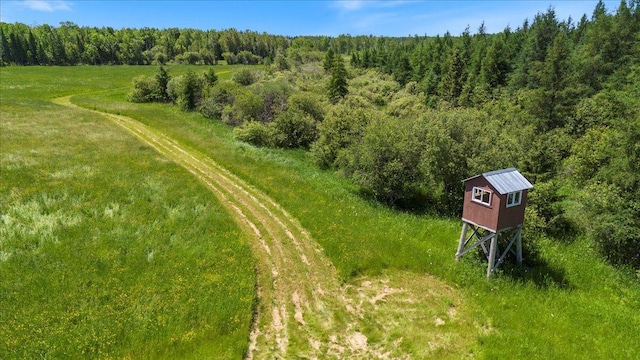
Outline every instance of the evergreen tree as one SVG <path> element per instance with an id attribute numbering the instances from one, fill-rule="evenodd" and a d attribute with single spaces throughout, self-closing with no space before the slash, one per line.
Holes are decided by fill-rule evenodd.
<path id="1" fill-rule="evenodd" d="M 353 52 L 351 58 L 350 63 L 352 67 L 361 67 L 361 62 L 357 52 Z"/>
<path id="2" fill-rule="evenodd" d="M 183 110 L 188 111 L 194 111 L 198 105 L 201 99 L 202 95 L 202 84 L 199 80 L 196 74 L 192 70 L 188 70 L 182 79 L 181 85 L 179 90 L 178 99 L 178 104 Z"/>
<path id="3" fill-rule="evenodd" d="M 325 71 L 330 71 L 333 69 L 335 61 L 336 61 L 336 57 L 332 49 L 333 48 L 329 48 L 326 53 L 325 56 L 323 63 L 323 67 Z"/>
<path id="4" fill-rule="evenodd" d="M 159 94 L 158 94 L 157 98 L 161 101 L 168 102 L 169 98 L 167 91 L 167 86 L 171 78 L 167 71 L 161 66 L 160 66 L 157 73 L 155 77 L 157 84 Z"/>
<path id="5" fill-rule="evenodd" d="M 9 37 L 9 41 L 11 50 L 10 52 L 12 56 L 11 57 L 11 61 L 16 64 L 21 65 L 27 65 L 26 57 L 26 53 L 24 50 L 22 39 L 19 34 L 12 32 Z"/>
<path id="6" fill-rule="evenodd" d="M 506 58 L 506 45 L 502 35 L 498 35 L 494 39 L 492 43 L 489 47 L 483 60 L 481 65 L 480 76 L 483 82 L 484 82 L 492 89 L 505 85 L 507 77 L 510 71 L 509 62 L 508 58 Z"/>
<path id="7" fill-rule="evenodd" d="M 515 71 L 511 79 L 511 85 L 514 89 L 525 88 L 535 88 L 538 86 L 535 75 L 536 70 L 536 64 L 544 62 L 548 49 L 559 30 L 559 24 L 553 9 L 549 8 L 545 14 L 541 13 L 537 14 L 532 25 L 526 36 L 526 40 L 519 55 Z"/>
<path id="8" fill-rule="evenodd" d="M 567 117 L 571 101 L 571 97 L 568 92 L 570 75 L 570 41 L 566 33 L 560 32 L 554 39 L 552 44 L 548 49 L 548 53 L 546 58 L 540 69 L 536 73 L 537 82 L 540 86 L 535 93 L 534 106 L 533 112 L 540 117 L 544 121 L 541 125 L 542 129 L 547 130 L 562 126 L 563 124 L 563 119 Z"/>
<path id="9" fill-rule="evenodd" d="M 463 78 L 463 66 L 458 49 L 454 49 L 445 65 L 445 69 L 439 85 L 439 93 L 444 99 L 455 105 L 456 105 L 461 93 L 464 82 Z"/>
<path id="10" fill-rule="evenodd" d="M 11 54 L 11 50 L 9 45 L 8 40 L 5 35 L 4 32 L 2 24 L 0 24 L 0 66 L 5 66 L 10 64 L 12 60 Z"/>
<path id="11" fill-rule="evenodd" d="M 395 80 L 403 86 L 411 80 L 412 73 L 412 69 L 408 57 L 403 55 L 398 58 L 396 67 L 393 72 Z"/>
<path id="12" fill-rule="evenodd" d="M 343 61 L 341 57 L 335 57 L 333 66 L 331 69 L 331 75 L 329 80 L 328 91 L 329 98 L 332 103 L 337 103 L 341 99 L 345 97 L 348 93 L 347 78 L 347 72 Z"/>
<path id="13" fill-rule="evenodd" d="M 213 68 L 209 68 L 203 75 L 204 81 L 206 85 L 210 87 L 215 85 L 217 83 L 218 79 L 217 74 L 216 76 L 215 71 Z"/>

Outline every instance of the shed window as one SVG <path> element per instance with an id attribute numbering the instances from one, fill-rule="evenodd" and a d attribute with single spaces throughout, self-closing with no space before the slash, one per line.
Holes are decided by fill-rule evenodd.
<path id="1" fill-rule="evenodd" d="M 487 205 L 491 205 L 491 191 L 476 187 L 475 188 L 474 186 L 472 195 L 473 195 L 472 199 L 473 201 Z"/>
<path id="2" fill-rule="evenodd" d="M 522 191 L 515 191 L 517 192 L 512 192 L 507 194 L 507 199 L 506 208 L 516 206 L 521 204 L 522 196 Z"/>

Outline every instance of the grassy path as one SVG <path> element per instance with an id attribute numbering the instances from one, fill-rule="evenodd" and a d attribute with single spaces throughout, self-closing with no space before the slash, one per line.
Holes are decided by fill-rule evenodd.
<path id="1" fill-rule="evenodd" d="M 254 237 L 252 247 L 258 262 L 257 300 L 246 359 L 305 357 L 368 358 L 408 357 L 395 349 L 403 337 L 403 321 L 389 321 L 383 316 L 378 324 L 367 315 L 382 306 L 388 308 L 387 317 L 401 311 L 397 307 L 415 306 L 414 295 L 402 289 L 389 287 L 389 281 L 365 281 L 357 288 L 340 285 L 336 270 L 321 249 L 299 222 L 267 196 L 221 167 L 202 153 L 178 143 L 160 132 L 128 117 L 91 110 L 86 110 L 108 117 L 169 159 L 181 165 L 199 179 L 217 196 L 243 229 Z M 379 326 L 385 335 L 371 344 L 361 330 L 368 326 Z M 68 96 L 53 100 L 56 104 L 77 108 Z M 396 300 L 387 303 L 387 297 L 394 295 Z"/>

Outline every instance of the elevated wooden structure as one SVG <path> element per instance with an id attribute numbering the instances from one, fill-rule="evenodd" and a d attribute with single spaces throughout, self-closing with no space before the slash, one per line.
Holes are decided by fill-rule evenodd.
<path id="1" fill-rule="evenodd" d="M 487 276 L 489 279 L 509 252 L 514 253 L 518 263 L 522 263 L 522 240 L 521 233 L 527 199 L 527 192 L 534 186 L 514 168 L 509 168 L 481 174 L 464 180 L 465 186 L 464 204 L 462 217 L 463 225 L 456 255 L 456 260 L 473 249 L 481 248 L 488 261 Z M 504 249 L 499 248 L 499 238 L 506 237 Z M 512 248 L 515 243 L 515 253 Z"/>

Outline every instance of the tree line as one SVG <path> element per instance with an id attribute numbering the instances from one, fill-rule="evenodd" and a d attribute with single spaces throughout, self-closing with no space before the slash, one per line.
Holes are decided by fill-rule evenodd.
<path id="1" fill-rule="evenodd" d="M 30 26 L 18 23 L 12 24 L 0 23 L 0 66 L 18 65 L 141 65 L 173 63 L 199 64 L 214 64 L 220 60 L 226 60 L 229 64 L 238 63 L 257 63 L 267 59 L 273 59 L 278 52 L 285 51 L 292 41 L 289 37 L 232 29 L 221 31 L 171 28 L 167 29 L 144 28 L 138 29 L 125 28 L 121 29 L 114 29 L 110 27 L 81 27 L 71 22 L 63 22 L 57 27 L 46 25 Z"/>
<path id="2" fill-rule="evenodd" d="M 162 76 L 136 78 L 130 97 L 136 101 L 169 101 L 235 127 L 235 137 L 258 146 L 307 148 L 320 167 L 337 171 L 360 186 L 362 194 L 399 208 L 458 216 L 462 205 L 461 179 L 486 171 L 515 166 L 534 182 L 526 217 L 527 233 L 568 240 L 581 234 L 590 238 L 595 246 L 610 262 L 640 268 L 640 66 L 640 2 L 623 2 L 611 13 L 599 2 L 591 17 L 584 16 L 577 22 L 557 19 L 552 7 L 515 30 L 507 29 L 497 34 L 486 34 L 482 25 L 473 36 L 467 30 L 459 36 L 395 38 L 374 37 L 340 38 L 311 37 L 297 38 L 263 70 L 244 68 L 236 72 L 232 81 L 217 81 L 213 68 L 199 75 L 192 72 L 169 80 L 165 96 L 149 90 L 150 99 L 135 100 L 135 93 L 167 83 Z"/>

